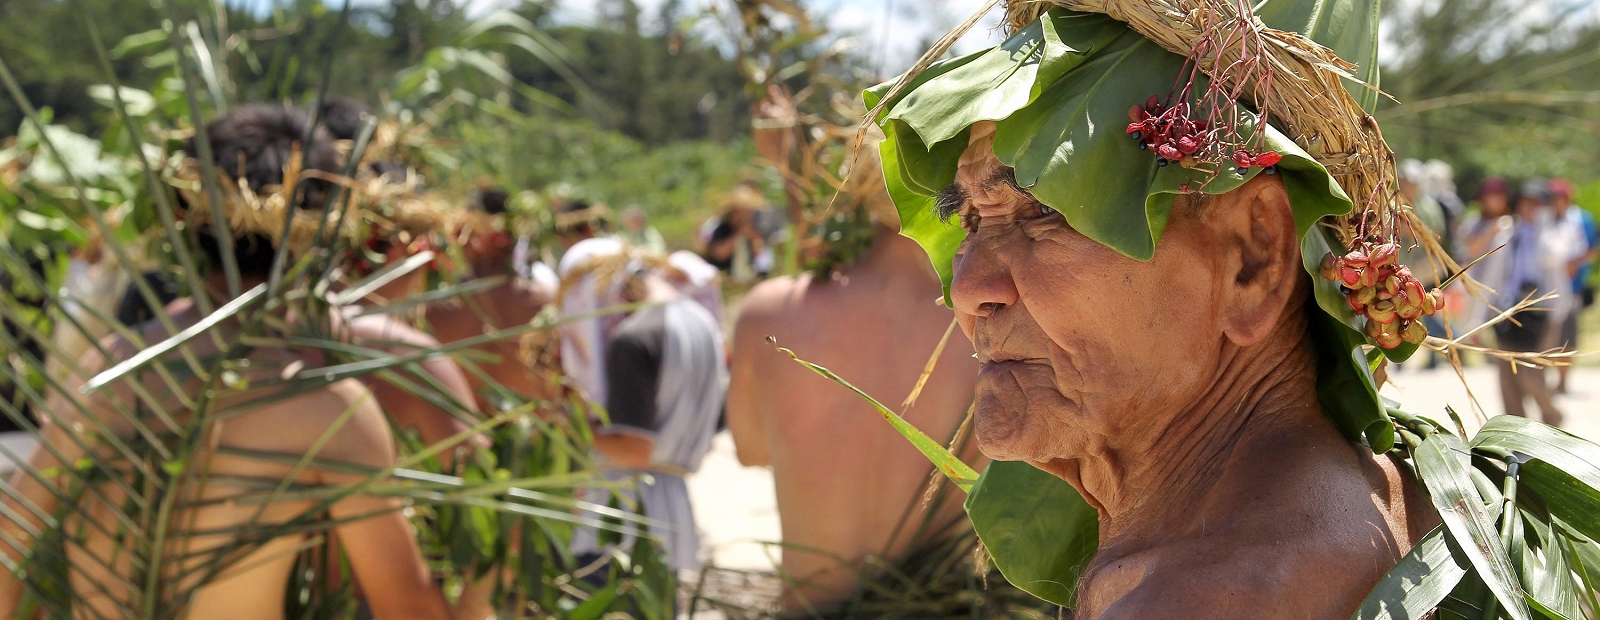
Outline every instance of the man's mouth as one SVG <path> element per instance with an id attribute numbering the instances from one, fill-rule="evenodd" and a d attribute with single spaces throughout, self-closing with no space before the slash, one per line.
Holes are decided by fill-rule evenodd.
<path id="1" fill-rule="evenodd" d="M 985 365 L 1019 362 L 1026 363 L 1042 363 L 1046 361 L 1043 357 L 1028 355 L 1021 352 L 1001 350 L 986 351 L 980 348 L 977 353 L 978 361 Z"/>

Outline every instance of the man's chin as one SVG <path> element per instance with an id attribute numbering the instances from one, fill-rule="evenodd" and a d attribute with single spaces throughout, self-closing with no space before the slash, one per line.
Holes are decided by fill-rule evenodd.
<path id="1" fill-rule="evenodd" d="M 1052 366 L 1041 361 L 1003 361 L 984 364 L 977 380 L 974 419 L 975 432 L 980 451 L 991 460 L 1014 461 L 1035 461 L 1049 453 L 1057 431 L 1050 422 L 1072 408 L 1071 403 L 1055 389 L 1053 381 L 1055 374 Z"/>

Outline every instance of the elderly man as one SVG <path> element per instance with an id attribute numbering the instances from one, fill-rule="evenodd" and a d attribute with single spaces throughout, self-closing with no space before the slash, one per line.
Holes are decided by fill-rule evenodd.
<path id="1" fill-rule="evenodd" d="M 1024 461 L 1069 483 L 1098 515 L 1098 549 L 1086 567 L 1038 576 L 1065 582 L 1077 577 L 1077 618 L 1347 618 L 1385 574 L 1439 521 L 1405 464 L 1387 452 L 1395 437 L 1375 396 L 1364 345 L 1378 355 L 1402 360 L 1427 335 L 1418 320 L 1442 303 L 1397 262 L 1396 229 L 1407 215 L 1394 193 L 1392 157 L 1377 138 L 1338 140 L 1354 153 L 1331 152 L 1333 136 L 1371 136 L 1365 113 L 1329 68 L 1344 62 L 1307 38 L 1262 27 L 1305 28 L 1372 70 L 1376 12 L 1350 2 L 1265 2 L 1260 17 L 1245 3 L 1202 0 L 1173 13 L 1165 1 L 1058 2 L 1107 14 L 1083 13 L 1034 2 L 1010 2 L 1011 38 L 999 47 L 958 58 L 868 92 L 885 132 L 884 171 L 907 234 L 921 243 L 950 285 L 948 297 L 979 358 L 975 426 L 980 449 L 994 460 Z M 1322 160 L 1376 162 L 1331 176 Z M 1049 528 L 1051 516 L 1013 507 L 1034 527 Z M 1308 141 L 1315 156 L 1293 139 L 1314 128 L 1327 137 Z M 1325 22 L 1323 11 L 1375 17 Z M 1270 110 L 1272 126 L 1234 99 Z"/>

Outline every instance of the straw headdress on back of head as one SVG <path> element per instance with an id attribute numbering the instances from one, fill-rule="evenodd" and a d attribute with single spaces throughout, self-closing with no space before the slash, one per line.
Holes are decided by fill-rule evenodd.
<path id="1" fill-rule="evenodd" d="M 216 169 L 216 187 L 222 203 L 220 210 L 212 204 L 211 193 L 203 183 L 203 165 L 191 155 L 178 158 L 168 168 L 165 175 L 167 181 L 177 192 L 185 205 L 184 222 L 196 230 L 206 231 L 219 210 L 234 237 L 258 236 L 266 238 L 275 248 L 286 248 L 292 257 L 304 255 L 320 237 L 324 242 L 337 236 L 351 242 L 359 237 L 362 206 L 359 200 L 348 203 L 355 213 L 347 213 L 341 219 L 337 208 L 324 217 L 323 209 L 298 206 L 289 193 L 306 179 L 314 179 L 348 186 L 348 180 L 329 172 L 303 169 L 301 152 L 297 147 L 282 171 L 282 182 L 253 189 L 245 179 L 235 179 L 220 168 Z M 290 208 L 295 209 L 286 240 L 282 235 L 285 216 Z"/>

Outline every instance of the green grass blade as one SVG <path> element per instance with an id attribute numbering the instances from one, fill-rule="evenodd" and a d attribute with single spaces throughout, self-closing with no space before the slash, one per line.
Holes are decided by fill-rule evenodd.
<path id="1" fill-rule="evenodd" d="M 82 388 L 83 394 L 89 394 L 149 363 L 242 311 L 266 294 L 266 285 L 258 286 L 232 300 L 210 315 L 163 341 L 147 348 L 90 379 Z"/>
<path id="2" fill-rule="evenodd" d="M 165 2 L 169 21 L 172 25 L 168 36 L 170 48 L 175 55 L 194 133 L 192 139 L 196 153 L 188 153 L 200 163 L 202 186 L 215 213 L 222 214 L 224 201 L 218 184 L 219 178 L 208 130 L 200 100 L 195 84 L 195 73 L 181 38 L 180 31 L 184 22 L 178 18 L 175 0 Z M 234 239 L 224 217 L 210 217 L 212 234 L 217 241 L 229 297 L 235 297 L 242 292 L 241 278 L 234 250 Z M 214 105 L 221 109 L 225 102 L 213 101 Z M 152 303 L 151 308 L 159 307 Z"/>
<path id="3" fill-rule="evenodd" d="M 978 472 L 952 453 L 944 446 L 863 391 L 826 368 L 799 358 L 792 350 L 779 346 L 778 350 L 790 356 L 793 360 L 820 375 L 852 391 L 874 407 L 886 421 L 926 457 L 942 473 L 964 492 L 970 492 L 979 477 Z"/>
<path id="4" fill-rule="evenodd" d="M 408 257 L 404 260 L 391 265 L 387 265 L 335 296 L 330 303 L 334 306 L 345 306 L 360 300 L 386 285 L 428 264 L 434 259 L 435 255 L 432 251 L 424 251 Z"/>
<path id="5" fill-rule="evenodd" d="M 506 283 L 509 279 L 504 276 L 495 276 L 471 280 L 460 284 L 448 286 L 421 294 L 410 296 L 404 299 L 387 303 L 365 306 L 351 318 L 379 314 L 391 314 L 405 311 L 418 306 L 451 300 L 494 288 Z"/>
<path id="6" fill-rule="evenodd" d="M 81 0 L 76 1 L 102 72 L 112 87 L 114 109 L 124 126 L 134 147 L 134 157 L 140 166 L 147 190 L 154 201 L 164 234 L 183 270 L 190 290 L 196 291 L 203 290 L 205 281 L 194 261 L 188 247 L 179 234 L 175 214 L 167 188 L 158 178 L 143 149 L 144 141 L 137 120 L 128 111 L 122 93 L 122 84 L 112 65 L 92 12 L 86 8 Z M 199 295 L 194 298 L 202 313 L 207 314 L 213 310 L 211 300 L 206 295 Z"/>

